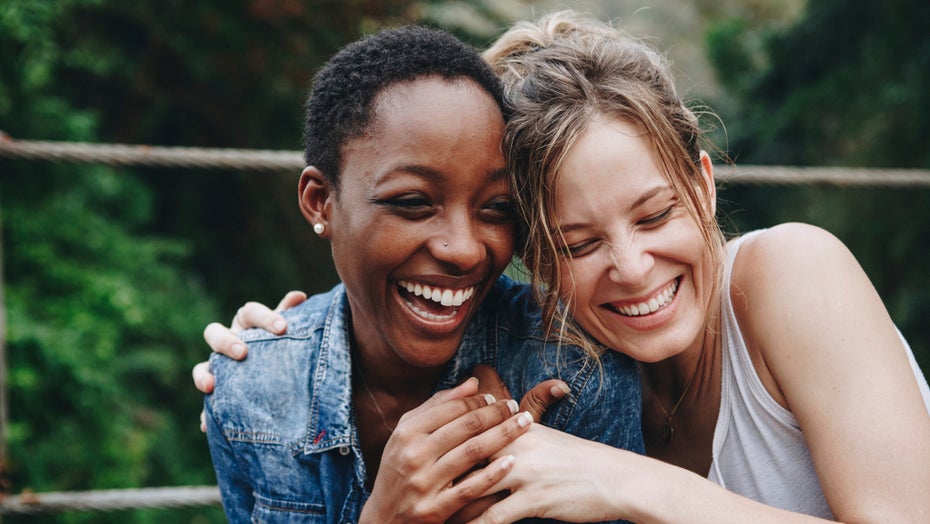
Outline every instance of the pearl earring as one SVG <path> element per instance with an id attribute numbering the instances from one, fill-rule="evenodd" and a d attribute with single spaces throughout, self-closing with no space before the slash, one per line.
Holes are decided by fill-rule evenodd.
<path id="1" fill-rule="evenodd" d="M 313 226 L 313 231 L 318 235 L 322 235 L 325 231 L 325 226 L 321 223 L 315 223 Z"/>

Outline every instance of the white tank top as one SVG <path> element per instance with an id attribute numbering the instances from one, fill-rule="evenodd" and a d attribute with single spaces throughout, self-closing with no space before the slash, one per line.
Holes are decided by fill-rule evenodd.
<path id="1" fill-rule="evenodd" d="M 743 240 L 758 232 L 753 232 L 731 241 L 727 250 L 722 297 L 723 314 L 721 330 L 722 358 L 722 376 L 720 409 L 713 440 L 713 457 L 708 479 L 729 490 L 774 507 L 830 519 L 834 518 L 822 492 L 805 439 L 793 414 L 781 406 L 770 396 L 760 380 L 751 361 L 731 303 L 729 290 L 733 263 Z M 930 412 L 930 390 L 906 341 L 901 337 L 920 387 L 925 402 Z"/>

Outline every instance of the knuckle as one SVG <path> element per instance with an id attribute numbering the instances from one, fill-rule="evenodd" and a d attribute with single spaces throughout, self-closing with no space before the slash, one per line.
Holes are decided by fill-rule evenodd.
<path id="1" fill-rule="evenodd" d="M 480 432 L 484 427 L 482 419 L 475 412 L 470 412 L 463 417 L 463 424 L 466 429 L 473 433 Z"/>
<path id="2" fill-rule="evenodd" d="M 484 400 L 484 396 L 474 396 L 461 399 L 457 401 L 461 405 L 461 409 L 465 412 L 472 411 L 480 407 L 487 405 Z"/>
<path id="3" fill-rule="evenodd" d="M 470 483 L 466 482 L 459 486 L 457 496 L 459 503 L 466 503 L 470 502 L 476 498 L 480 494 L 474 485 Z"/>
<path id="4" fill-rule="evenodd" d="M 390 441 L 396 441 L 405 445 L 405 449 L 410 448 L 409 444 L 413 443 L 419 434 L 417 430 L 410 424 L 407 414 L 401 416 L 395 429 L 391 434 Z"/>
<path id="5" fill-rule="evenodd" d="M 547 402 L 537 396 L 533 395 L 528 400 L 527 404 L 528 404 L 527 408 L 534 410 L 540 410 L 544 409 L 547 404 Z"/>
<path id="6" fill-rule="evenodd" d="M 409 485 L 410 491 L 418 495 L 418 499 L 422 499 L 422 495 L 426 494 L 430 490 L 431 483 L 426 482 L 423 475 L 419 475 L 408 471 Z M 425 503 L 421 500 L 418 500 L 418 505 L 414 508 L 420 507 Z"/>
<path id="7" fill-rule="evenodd" d="M 420 500 L 413 505 L 410 516 L 412 521 L 420 523 L 440 523 L 444 520 L 438 513 L 438 509 L 430 502 L 424 500 Z"/>
<path id="8" fill-rule="evenodd" d="M 521 434 L 520 429 L 515 420 L 511 420 L 506 424 L 501 424 L 501 430 L 505 439 L 508 441 L 511 441 Z"/>
<path id="9" fill-rule="evenodd" d="M 504 438 L 509 441 L 513 439 L 516 433 L 516 429 L 513 424 L 505 424 L 501 426 L 501 430 Z"/>
<path id="10" fill-rule="evenodd" d="M 482 446 L 472 441 L 470 441 L 465 443 L 463 450 L 465 457 L 470 461 L 475 462 L 484 459 L 484 454 Z"/>

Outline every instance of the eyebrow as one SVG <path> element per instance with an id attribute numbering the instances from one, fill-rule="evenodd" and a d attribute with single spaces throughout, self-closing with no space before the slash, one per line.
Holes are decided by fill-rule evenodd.
<path id="1" fill-rule="evenodd" d="M 406 172 L 423 178 L 431 181 L 435 181 L 439 179 L 443 176 L 441 172 L 427 166 L 412 164 L 407 165 L 402 165 L 390 170 L 394 172 Z M 492 182 L 496 182 L 507 178 L 507 168 L 500 168 L 489 172 L 485 176 L 488 181 Z"/>
<path id="2" fill-rule="evenodd" d="M 655 187 L 645 192 L 635 201 L 630 205 L 629 210 L 631 211 L 643 205 L 658 195 L 664 192 L 671 191 L 672 188 L 668 184 L 664 184 Z M 577 224 L 559 225 L 559 231 L 563 234 L 579 229 L 583 229 L 587 225 L 580 223 L 575 223 Z"/>
<path id="3" fill-rule="evenodd" d="M 489 179 L 496 182 L 507 178 L 508 172 L 506 168 L 501 168 L 493 171 L 489 174 Z"/>
<path id="4" fill-rule="evenodd" d="M 653 198 L 660 193 L 667 190 L 671 190 L 670 186 L 663 184 L 664 185 L 657 186 L 641 195 L 630 207 L 629 209 L 632 210 L 644 204 Z"/>

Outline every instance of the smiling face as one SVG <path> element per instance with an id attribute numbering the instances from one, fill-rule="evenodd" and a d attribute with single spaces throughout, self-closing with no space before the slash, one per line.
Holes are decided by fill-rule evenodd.
<path id="1" fill-rule="evenodd" d="M 374 118 L 365 133 L 343 145 L 343 163 L 338 190 L 329 189 L 322 218 L 332 245 L 334 262 L 347 290 L 352 316 L 353 343 L 362 354 L 376 362 L 423 367 L 439 367 L 452 357 L 476 308 L 511 259 L 513 248 L 513 211 L 500 144 L 504 125 L 499 107 L 491 96 L 470 79 L 450 80 L 428 77 L 389 86 L 374 99 Z"/>
<path id="2" fill-rule="evenodd" d="M 664 174 L 640 128 L 622 120 L 597 115 L 566 155 L 557 178 L 555 218 L 564 240 L 560 244 L 571 257 L 565 256 L 562 289 L 569 293 L 572 315 L 586 331 L 606 345 L 642 361 L 655 362 L 679 353 L 701 342 L 704 330 L 708 299 L 713 290 L 713 274 L 706 242 L 696 222 Z M 704 182 L 713 185 L 709 161 L 703 153 Z"/>

